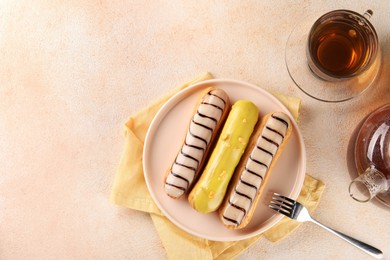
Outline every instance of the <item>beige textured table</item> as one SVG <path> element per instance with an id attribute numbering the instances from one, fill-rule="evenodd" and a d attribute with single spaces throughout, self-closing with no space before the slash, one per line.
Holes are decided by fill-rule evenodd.
<path id="1" fill-rule="evenodd" d="M 390 211 L 375 203 L 360 204 L 350 199 L 347 190 L 353 165 L 350 158 L 351 138 L 361 120 L 376 107 L 390 101 L 390 2 L 386 1 L 354 1 L 229 1 L 93 1 L 83 0 L 58 1 L 32 1 L 2 0 L 0 4 L 0 259 L 165 259 L 166 254 L 148 215 L 111 205 L 107 200 L 123 146 L 122 125 L 127 117 L 173 87 L 206 71 L 213 73 L 215 77 L 237 79 L 251 82 L 270 90 L 296 96 L 302 99 L 300 125 L 307 149 L 307 172 L 326 183 L 326 189 L 315 215 L 319 220 L 382 249 L 386 258 L 390 260 Z M 327 104 L 312 100 L 295 87 L 286 70 L 284 58 L 284 49 L 287 38 L 295 23 L 306 13 L 327 11 L 346 7 L 363 13 L 368 7 L 375 11 L 371 21 L 377 28 L 382 48 L 383 64 L 379 79 L 369 92 L 351 102 L 339 104 Z M 273 245 L 263 238 L 242 254 L 238 259 L 371 259 L 365 254 L 312 224 L 304 224 L 286 239 Z"/>

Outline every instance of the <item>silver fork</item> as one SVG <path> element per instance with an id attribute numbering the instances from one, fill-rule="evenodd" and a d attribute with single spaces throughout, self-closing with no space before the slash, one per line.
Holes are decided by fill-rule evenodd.
<path id="1" fill-rule="evenodd" d="M 382 251 L 372 246 L 344 234 L 324 225 L 312 218 L 307 209 L 303 205 L 296 201 L 284 196 L 275 192 L 269 205 L 270 208 L 286 216 L 299 222 L 304 222 L 309 221 L 314 223 L 318 225 L 336 235 L 351 244 L 377 259 L 382 259 L 383 255 Z"/>

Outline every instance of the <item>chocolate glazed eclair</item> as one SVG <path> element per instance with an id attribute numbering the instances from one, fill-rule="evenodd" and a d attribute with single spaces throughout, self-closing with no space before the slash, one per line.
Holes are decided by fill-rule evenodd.
<path id="1" fill-rule="evenodd" d="M 166 173 L 164 181 L 165 191 L 167 195 L 175 199 L 179 198 L 185 193 L 190 190 L 193 184 L 197 179 L 199 174 L 203 169 L 209 154 L 226 119 L 231 107 L 229 98 L 225 91 L 219 88 L 211 87 L 206 89 L 200 94 L 200 98 L 196 106 L 192 117 L 187 128 L 187 132 L 182 145 L 172 165 Z"/>
<path id="2" fill-rule="evenodd" d="M 236 169 L 234 177 L 229 186 L 227 194 L 222 205 L 219 210 L 219 216 L 224 225 L 230 229 L 237 229 L 244 228 L 250 221 L 256 208 L 274 166 L 285 146 L 292 132 L 292 126 L 289 117 L 285 114 L 281 112 L 275 112 L 266 115 L 261 121 L 260 125 L 252 138 L 251 142 Z"/>

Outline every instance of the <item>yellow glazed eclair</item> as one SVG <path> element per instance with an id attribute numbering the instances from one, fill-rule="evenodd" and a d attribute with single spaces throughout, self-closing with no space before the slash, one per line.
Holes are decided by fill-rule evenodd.
<path id="1" fill-rule="evenodd" d="M 251 142 L 236 169 L 235 175 L 230 184 L 225 198 L 223 203 L 219 210 L 219 215 L 221 220 L 225 226 L 231 229 L 239 229 L 245 227 L 250 221 L 257 206 L 258 201 L 262 194 L 274 166 L 289 138 L 292 130 L 292 126 L 289 117 L 285 114 L 281 112 L 275 112 L 266 115 L 261 121 L 260 125 L 253 136 Z"/>
<path id="2" fill-rule="evenodd" d="M 211 87 L 202 91 L 187 129 L 187 132 L 182 145 L 172 165 L 166 173 L 164 181 L 165 191 L 167 195 L 173 198 L 179 198 L 190 189 L 198 177 L 199 173 L 203 170 L 205 163 L 230 110 L 230 101 L 228 96 L 222 89 Z"/>
<path id="3" fill-rule="evenodd" d="M 190 193 L 188 199 L 191 206 L 196 210 L 202 213 L 208 213 L 217 210 L 221 204 L 225 195 L 227 187 L 236 167 L 240 160 L 249 141 L 251 135 L 257 122 L 259 114 L 257 106 L 250 101 L 244 100 L 239 100 L 233 105 L 220 135 L 217 143 L 208 161 L 206 166 L 199 179 Z"/>

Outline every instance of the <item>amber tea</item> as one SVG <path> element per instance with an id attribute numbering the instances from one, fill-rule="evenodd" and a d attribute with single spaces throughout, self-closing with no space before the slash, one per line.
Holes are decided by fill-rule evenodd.
<path id="1" fill-rule="evenodd" d="M 311 29 L 308 39 L 308 43 L 307 54 L 311 70 L 320 77 L 327 80 L 336 79 L 350 78 L 359 74 L 367 68 L 373 58 L 373 53 L 376 53 L 377 45 L 376 32 L 365 17 L 353 12 L 353 15 L 344 13 L 347 10 L 338 10 L 326 14 L 318 19 Z M 373 14 L 368 11 L 366 14 Z"/>
<path id="2" fill-rule="evenodd" d="M 311 45 L 311 55 L 314 60 L 312 60 L 328 74 L 341 77 L 350 75 L 357 71 L 365 61 L 367 57 L 367 53 L 364 38 L 360 31 L 347 24 L 339 23 L 332 23 L 322 30 L 313 35 Z"/>

